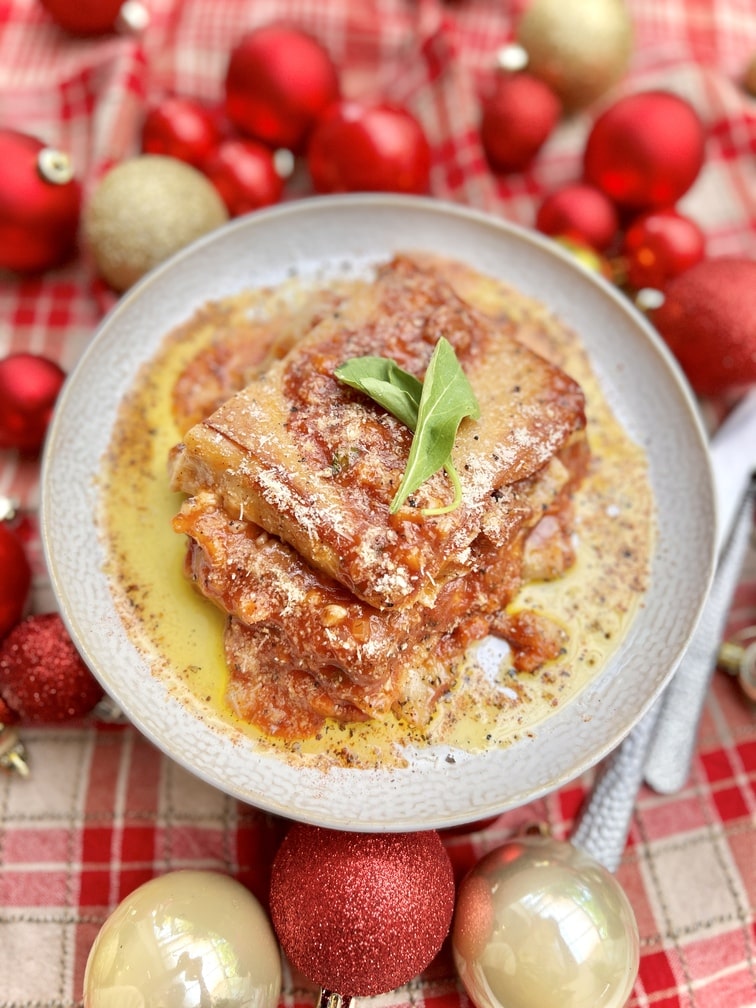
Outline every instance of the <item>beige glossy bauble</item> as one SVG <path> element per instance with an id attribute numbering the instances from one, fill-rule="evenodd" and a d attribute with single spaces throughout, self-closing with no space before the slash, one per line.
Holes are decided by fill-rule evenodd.
<path id="1" fill-rule="evenodd" d="M 83 221 L 84 234 L 99 273 L 116 291 L 124 291 L 153 268 L 196 239 L 228 221 L 228 211 L 214 186 L 200 171 L 179 160 L 161 155 L 141 155 L 121 163 L 109 171 L 96 186 L 85 209 Z"/>
<path id="2" fill-rule="evenodd" d="M 517 25 L 516 40 L 527 53 L 527 69 L 550 85 L 560 98 L 566 110 L 574 111 L 591 104 L 618 82 L 627 70 L 633 47 L 633 28 L 631 19 L 623 0 L 582 0 L 578 3 L 568 3 L 563 0 L 532 0 Z"/>
<path id="3" fill-rule="evenodd" d="M 476 1008 L 622 1008 L 631 992 L 639 964 L 639 939 L 636 921 L 626 895 L 614 877 L 596 861 L 572 845 L 540 837 L 527 837 L 507 843 L 486 855 L 464 879 L 459 889 L 452 933 L 452 950 L 459 975 Z"/>
<path id="4" fill-rule="evenodd" d="M 276 1008 L 281 988 L 281 964 L 279 948 L 265 912 L 252 894 L 236 880 L 216 872 L 186 870 L 172 872 L 143 884 L 121 902 L 102 927 L 90 951 L 85 971 L 83 999 L 85 1008 L 224 1008 Z"/>
<path id="5" fill-rule="evenodd" d="M 746 67 L 743 79 L 743 84 L 744 88 L 749 95 L 756 97 L 756 53 L 750 59 Z"/>

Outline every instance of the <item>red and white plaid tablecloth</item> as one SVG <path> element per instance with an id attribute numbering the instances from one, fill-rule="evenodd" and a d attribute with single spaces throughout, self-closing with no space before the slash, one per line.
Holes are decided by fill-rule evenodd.
<path id="1" fill-rule="evenodd" d="M 21 129 L 70 152 L 87 188 L 106 166 L 136 152 L 145 104 L 172 92 L 218 102 L 229 51 L 244 30 L 282 16 L 313 32 L 328 46 L 342 73 L 344 91 L 354 96 L 378 93 L 406 103 L 422 120 L 433 147 L 432 192 L 531 226 L 540 196 L 579 175 L 581 152 L 594 109 L 564 121 L 528 173 L 496 178 L 487 169 L 477 134 L 477 88 L 502 43 L 509 41 L 526 0 L 220 0 L 143 0 L 151 18 L 145 33 L 75 40 L 58 30 L 35 0 L 0 0 L 0 126 Z M 109 911 L 140 882 L 181 867 L 218 869 L 240 879 L 264 902 L 270 861 L 286 825 L 195 780 L 128 726 L 87 721 L 49 729 L 23 729 L 33 771 L 29 780 L 6 774 L 0 778 L 0 1008 L 59 1008 L 81 1004 L 84 965 L 91 943 Z M 745 1008 L 756 1004 L 756 720 L 735 680 L 717 672 L 706 706 L 692 774 L 685 790 L 670 798 L 642 789 L 618 877 L 632 901 L 640 929 L 643 956 L 630 1008 Z M 626 0 L 636 31 L 631 69 L 608 99 L 631 90 L 665 87 L 690 99 L 708 128 L 707 166 L 681 205 L 706 231 L 709 256 L 733 254 L 756 258 L 756 102 L 740 84 L 756 50 L 756 6 L 752 0 Z M 22 349 L 52 357 L 70 371 L 109 303 L 84 257 L 38 279 L 0 279 L 0 356 Z M 557 837 L 567 836 L 592 777 L 588 774 L 557 792 L 482 829 L 446 837 L 459 874 L 523 824 L 544 820 Z M 468 1008 L 446 948 L 430 969 L 405 988 L 379 999 L 382 1004 Z M 38 497 L 36 464 L 0 453 L 0 495 L 18 498 L 33 517 Z M 756 622 L 756 555 L 750 553 L 731 613 L 731 631 Z M 305 1008 L 313 1003 L 314 992 L 286 970 L 281 1005 Z M 34 538 L 30 544 L 35 567 L 34 609 L 45 612 L 54 606 Z"/>

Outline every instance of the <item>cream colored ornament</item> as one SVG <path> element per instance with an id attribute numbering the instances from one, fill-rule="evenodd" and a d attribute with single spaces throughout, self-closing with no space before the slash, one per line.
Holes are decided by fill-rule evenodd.
<path id="1" fill-rule="evenodd" d="M 186 1008 L 192 1004 L 206 1008 L 276 1008 L 281 990 L 281 964 L 279 948 L 265 912 L 252 894 L 232 877 L 210 871 L 182 870 L 157 877 L 140 886 L 117 907 L 103 925 L 89 953 L 85 971 L 83 998 L 85 1008 Z"/>
<path id="2" fill-rule="evenodd" d="M 527 53 L 527 66 L 529 71 L 549 84 L 560 98 L 566 110 L 575 111 L 592 103 L 618 82 L 627 70 L 633 47 L 633 31 L 632 22 L 623 0 L 582 0 L 578 3 L 567 3 L 563 0 L 532 0 L 517 26 L 516 41 Z"/>
<path id="3" fill-rule="evenodd" d="M 639 964 L 639 939 L 637 925 L 630 903 L 615 877 L 590 856 L 571 844 L 537 836 L 523 836 L 488 853 L 470 872 L 459 887 L 451 944 L 459 976 L 476 1008 L 622 1008 L 631 992 Z"/>
<path id="4" fill-rule="evenodd" d="M 83 220 L 84 234 L 99 273 L 117 291 L 124 291 L 154 267 L 199 237 L 228 221 L 228 213 L 220 196 L 210 181 L 198 170 L 179 160 L 161 155 L 142 155 L 123 162 L 109 171 L 97 185 L 84 211 Z"/>

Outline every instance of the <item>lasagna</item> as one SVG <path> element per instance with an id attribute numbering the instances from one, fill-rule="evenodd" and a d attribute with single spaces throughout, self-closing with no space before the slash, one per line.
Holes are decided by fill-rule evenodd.
<path id="1" fill-rule="evenodd" d="M 456 667 L 471 643 L 493 633 L 509 641 L 514 667 L 531 670 L 559 652 L 562 631 L 542 617 L 510 607 L 523 583 L 561 575 L 572 563 L 571 499 L 588 466 L 584 395 L 578 383 L 519 340 L 516 319 L 488 316 L 457 295 L 442 261 L 430 256 L 398 255 L 377 269 L 374 279 L 354 281 L 329 298 L 317 297 L 317 310 L 296 313 L 296 325 L 284 324 L 285 339 L 271 341 L 276 351 L 243 372 L 244 385 L 190 427 L 171 455 L 171 486 L 186 496 L 173 528 L 187 537 L 186 571 L 198 590 L 226 613 L 225 650 L 230 675 L 228 699 L 238 715 L 272 736 L 291 739 L 314 736 L 330 717 L 344 724 L 394 714 L 414 724 L 427 723 L 440 697 L 453 686 Z M 441 468 L 394 510 L 390 507 L 407 465 L 413 432 L 369 397 L 339 381 L 336 370 L 347 361 L 366 355 L 388 358 L 421 382 L 440 338 L 448 339 L 479 403 L 479 418 L 461 421 L 452 453 L 461 489 L 457 507 L 443 510 L 453 495 L 448 474 Z"/>

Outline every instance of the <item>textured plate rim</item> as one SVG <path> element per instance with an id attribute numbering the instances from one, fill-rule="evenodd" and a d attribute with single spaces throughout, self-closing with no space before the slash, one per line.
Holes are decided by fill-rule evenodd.
<path id="1" fill-rule="evenodd" d="M 125 294 L 101 323 L 64 386 L 49 430 L 42 462 L 41 534 L 46 561 L 63 619 L 88 665 L 135 726 L 165 753 L 200 778 L 243 801 L 279 815 L 334 828 L 378 831 L 441 828 L 486 818 L 556 790 L 596 763 L 617 745 L 652 704 L 672 675 L 694 628 L 707 593 L 713 567 L 714 500 L 705 435 L 693 397 L 672 356 L 653 329 L 617 289 L 579 264 L 567 251 L 537 233 L 473 209 L 435 199 L 374 194 L 303 199 L 240 218 L 202 238 L 155 269 Z M 500 777 L 517 768 L 527 775 L 533 743 L 546 752 L 552 726 L 569 709 L 571 722 L 591 720 L 595 709 L 610 708 L 617 679 L 643 648 L 643 621 L 636 619 L 620 652 L 586 689 L 536 731 L 534 739 L 484 756 L 462 756 L 450 766 L 442 753 L 421 754 L 406 770 L 340 770 L 285 769 L 279 760 L 255 751 L 246 741 L 231 740 L 165 695 L 170 723 L 222 748 L 222 758 L 198 760 L 196 746 L 181 747 L 166 737 L 165 723 L 156 725 L 137 697 L 123 693 L 128 674 L 106 667 L 115 646 L 120 660 L 131 644 L 119 639 L 119 620 L 90 621 L 66 576 L 74 560 L 66 552 L 62 499 L 69 504 L 69 516 L 85 522 L 92 511 L 96 448 L 88 455 L 90 486 L 65 486 L 64 466 L 75 440 L 81 406 L 76 397 L 90 385 L 102 352 L 124 370 L 125 387 L 134 379 L 134 348 L 119 347 L 114 334 L 167 286 L 184 309 L 180 321 L 211 294 L 204 293 L 189 305 L 185 299 L 196 295 L 196 273 L 207 257 L 268 232 L 281 235 L 285 254 L 293 255 L 306 271 L 326 265 L 337 270 L 370 241 L 369 230 L 389 229 L 391 219 L 396 233 L 446 240 L 446 232 L 475 239 L 475 256 L 496 258 L 497 247 L 518 249 L 520 263 L 509 262 L 505 278 L 523 288 L 512 275 L 530 258 L 540 269 L 568 279 L 557 288 L 538 291 L 542 277 L 525 278 L 536 287 L 527 291 L 563 318 L 578 307 L 583 296 L 620 329 L 634 335 L 639 350 L 659 369 L 658 384 L 674 405 L 666 406 L 683 425 L 680 432 L 691 455 L 688 465 L 696 479 L 696 506 L 688 519 L 695 531 L 696 552 L 685 571 L 673 543 L 664 544 L 665 556 L 655 558 L 653 582 L 663 577 L 674 587 L 694 569 L 698 580 L 658 657 L 658 670 L 626 717 L 611 710 L 611 727 L 545 777 L 506 791 L 475 787 L 477 777 Z M 650 436 L 647 424 L 638 422 L 638 409 L 628 406 L 625 365 L 599 374 L 619 419 L 641 436 Z M 343 250 L 334 243 L 328 264 L 319 256 L 310 257 L 299 237 L 307 224 L 314 235 L 326 223 L 341 235 L 346 221 L 362 238 L 349 233 Z M 451 784 L 454 797 L 423 808 L 410 808 L 402 797 L 409 785 L 425 795 L 430 780 L 446 791 Z M 663 478 L 658 450 L 650 442 L 647 446 L 658 480 Z M 259 264 L 246 286 L 257 286 L 269 265 Z M 248 761 L 256 785 L 251 786 L 233 769 L 245 768 Z M 384 257 L 391 233 L 366 259 Z M 421 242 L 404 237 L 393 248 L 421 247 Z M 158 343 L 147 341 L 142 360 L 154 353 Z M 153 675 L 147 692 L 161 695 Z M 88 570 L 102 590 L 102 572 Z M 664 533 L 674 537 L 677 527 L 668 521 Z M 120 398 L 107 403 L 106 415 L 117 407 Z M 440 252 L 454 256 L 456 248 L 440 248 Z M 164 320 L 156 336 L 167 333 Z M 126 660 L 139 662 L 136 650 Z"/>

